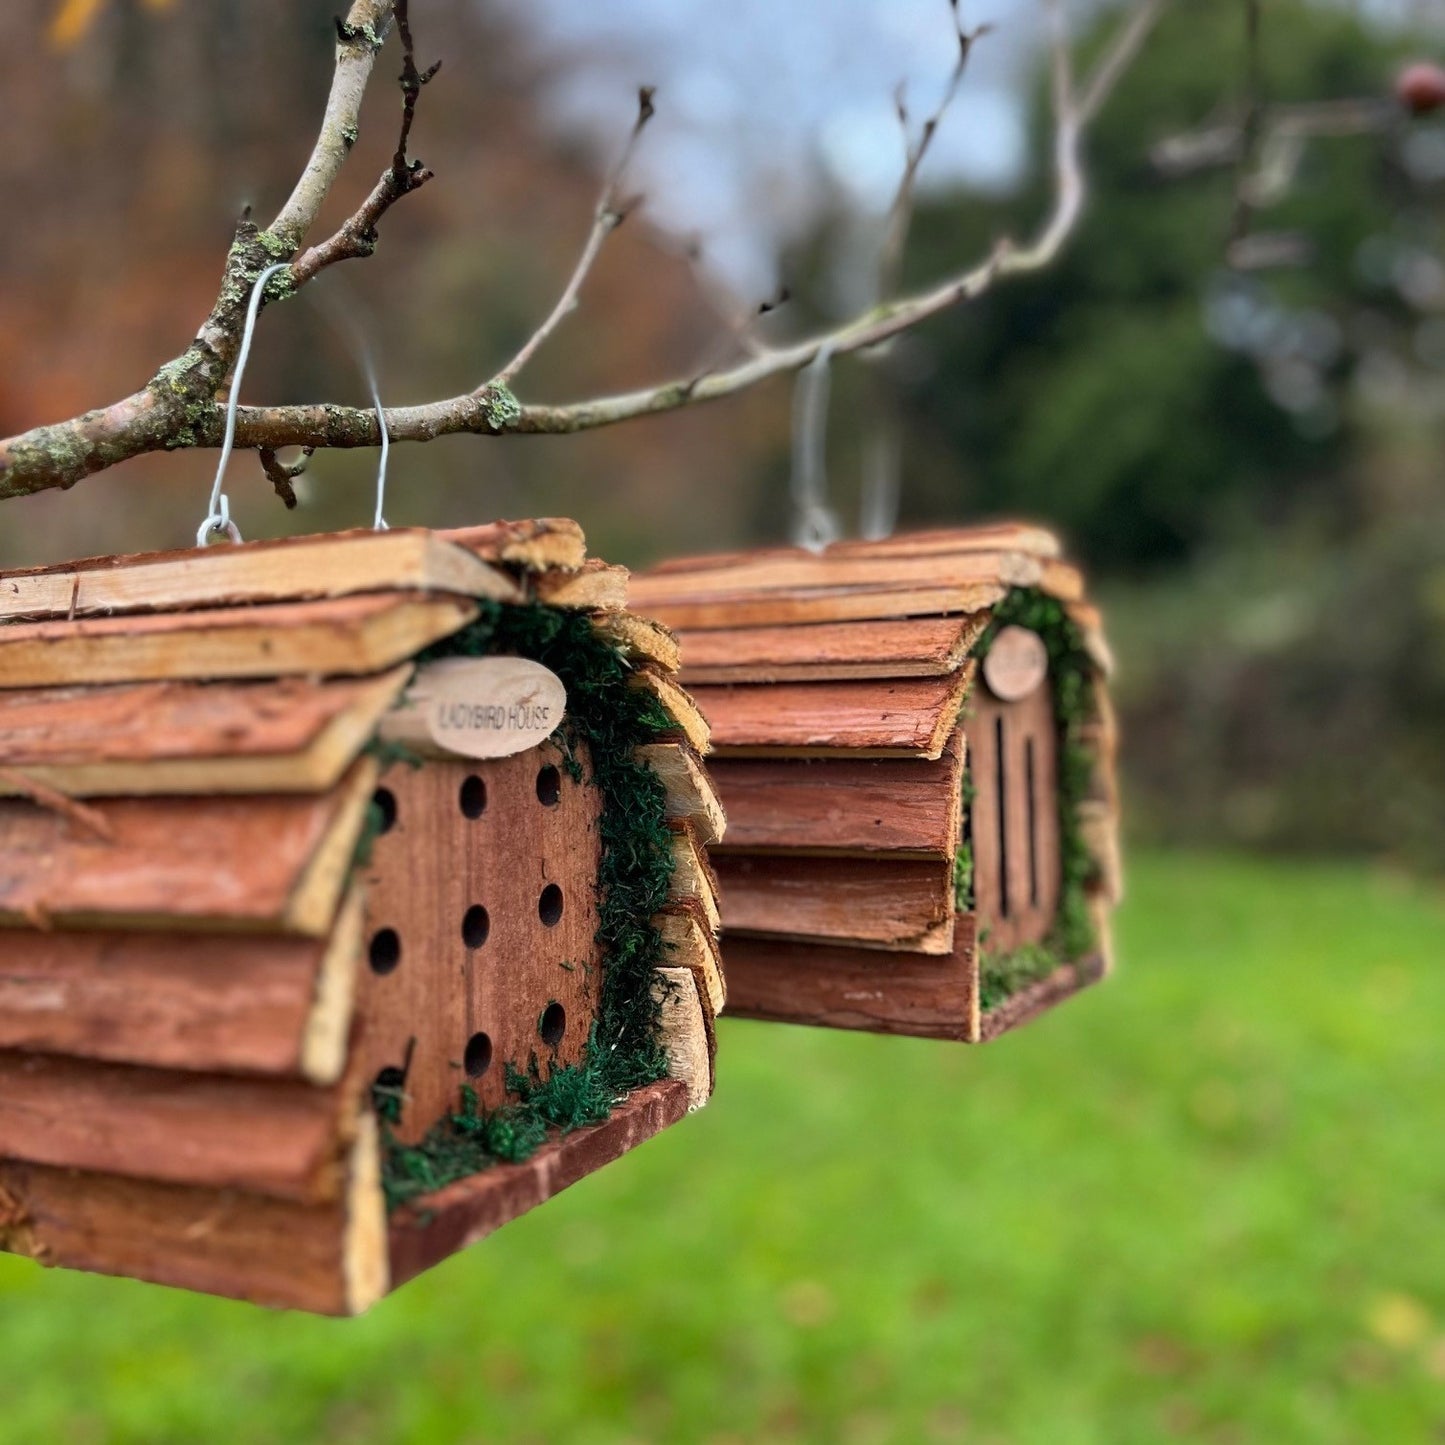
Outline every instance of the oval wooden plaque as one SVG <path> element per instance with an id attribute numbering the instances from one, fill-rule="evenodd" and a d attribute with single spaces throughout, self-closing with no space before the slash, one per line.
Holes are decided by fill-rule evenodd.
<path id="1" fill-rule="evenodd" d="M 426 664 L 417 673 L 401 707 L 411 716 L 411 732 L 419 720 L 432 744 L 447 753 L 479 759 L 500 758 L 523 752 L 545 741 L 561 723 L 566 709 L 566 690 L 560 679 L 547 668 L 528 659 L 500 656 L 481 658 L 449 658 Z"/>
<path id="2" fill-rule="evenodd" d="M 985 680 L 991 692 L 1002 701 L 1017 701 L 1029 696 L 1041 685 L 1047 674 L 1048 658 L 1046 645 L 1038 634 L 1020 626 L 1010 625 L 1001 629 L 983 660 L 982 668 Z"/>

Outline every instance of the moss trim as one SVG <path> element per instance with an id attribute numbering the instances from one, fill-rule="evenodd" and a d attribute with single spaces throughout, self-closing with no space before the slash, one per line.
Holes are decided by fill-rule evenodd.
<path id="1" fill-rule="evenodd" d="M 481 1107 L 474 1090 L 463 1088 L 461 1110 L 438 1121 L 416 1146 L 397 1142 L 390 1126 L 399 1117 L 394 1099 L 376 1098 L 383 1133 L 383 1187 L 389 1209 L 493 1165 L 527 1159 L 549 1136 L 605 1120 L 622 1096 L 665 1075 L 666 1061 L 659 1039 L 659 1005 L 652 991 L 653 970 L 663 961 L 663 941 L 650 920 L 667 902 L 674 863 L 663 785 L 651 769 L 633 759 L 634 750 L 676 726 L 651 692 L 629 686 L 631 670 L 615 646 L 597 635 L 588 616 L 535 604 L 522 606 L 483 602 L 477 620 L 419 655 L 419 663 L 450 656 L 517 655 L 542 663 L 562 679 L 568 698 L 566 719 L 551 740 L 572 777 L 583 778 L 578 744 L 587 745 L 593 781 L 602 793 L 598 940 L 605 959 L 598 1012 L 580 1064 L 543 1069 L 534 1053 L 523 1071 L 514 1060 L 506 1063 L 506 1088 L 517 1102 L 489 1112 Z"/>
<path id="2" fill-rule="evenodd" d="M 985 1012 L 1065 964 L 1080 961 L 1097 948 L 1097 938 L 1088 907 L 1089 892 L 1098 883 L 1098 866 L 1085 844 L 1080 817 L 1091 783 L 1096 759 L 1083 737 L 1084 726 L 1095 716 L 1097 675 L 1080 630 L 1061 601 L 1035 589 L 1012 589 L 996 609 L 970 655 L 981 661 L 1002 629 L 1015 624 L 1036 633 L 1045 643 L 1059 744 L 1058 769 L 1061 887 L 1057 918 L 1047 938 L 1006 953 L 988 951 L 986 937 L 980 937 L 980 1006 Z M 955 863 L 955 893 L 973 907 L 971 846 L 966 841 Z M 965 769 L 964 805 L 971 805 L 975 787 Z M 966 892 L 959 885 L 962 878 L 969 880 Z"/>

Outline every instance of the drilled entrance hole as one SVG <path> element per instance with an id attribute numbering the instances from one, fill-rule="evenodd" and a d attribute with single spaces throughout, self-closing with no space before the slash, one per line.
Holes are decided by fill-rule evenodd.
<path id="1" fill-rule="evenodd" d="M 461 932 L 464 943 L 470 949 L 480 948 L 487 940 L 490 925 L 488 911 L 481 905 L 474 905 L 466 911 L 462 923 Z"/>
<path id="2" fill-rule="evenodd" d="M 538 912 L 541 922 L 548 927 L 554 927 L 562 918 L 564 905 L 562 890 L 556 883 L 546 885 L 540 896 L 538 906 Z"/>
<path id="3" fill-rule="evenodd" d="M 487 804 L 487 789 L 483 778 L 473 774 L 468 776 L 461 785 L 459 792 L 459 804 L 461 812 L 469 819 L 477 819 L 485 812 Z"/>
<path id="4" fill-rule="evenodd" d="M 559 1046 L 564 1036 L 566 1027 L 566 1014 L 563 1005 L 553 1000 L 542 1013 L 539 1023 L 539 1033 L 544 1042 L 553 1049 Z"/>
<path id="5" fill-rule="evenodd" d="M 388 788 L 378 787 L 373 794 L 373 804 L 378 814 L 378 835 L 387 834 L 396 825 L 398 809 L 395 794 Z"/>
<path id="6" fill-rule="evenodd" d="M 372 937 L 369 946 L 369 961 L 371 969 L 378 975 L 386 975 L 393 971 L 401 961 L 401 940 L 397 930 L 390 928 L 379 929 Z"/>
<path id="7" fill-rule="evenodd" d="M 539 771 L 536 781 L 536 793 L 539 801 L 545 806 L 554 807 L 560 803 L 561 795 L 561 783 L 559 769 L 553 765 L 546 765 Z"/>
<path id="8" fill-rule="evenodd" d="M 464 1065 L 466 1073 L 471 1077 L 479 1077 L 485 1073 L 491 1064 L 493 1051 L 492 1041 L 486 1032 L 476 1032 L 467 1042 L 464 1054 Z"/>

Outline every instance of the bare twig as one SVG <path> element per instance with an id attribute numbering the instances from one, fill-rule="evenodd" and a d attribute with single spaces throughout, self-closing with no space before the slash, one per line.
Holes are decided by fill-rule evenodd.
<path id="1" fill-rule="evenodd" d="M 971 31 L 965 28 L 959 10 L 959 0 L 948 0 L 957 46 L 957 55 L 941 98 L 934 111 L 925 118 L 916 141 L 909 136 L 909 120 L 903 88 L 899 87 L 895 100 L 897 113 L 905 144 L 905 165 L 885 222 L 883 244 L 880 251 L 878 299 L 891 294 L 897 285 L 908 231 L 911 221 L 918 172 L 945 115 L 956 96 L 966 71 L 973 45 L 993 27 L 982 25 Z"/>
<path id="2" fill-rule="evenodd" d="M 295 462 L 281 463 L 275 450 L 268 447 L 258 448 L 258 458 L 265 474 L 270 481 L 277 496 L 289 510 L 297 506 L 297 499 L 293 484 L 295 479 L 304 474 L 316 449 L 313 445 L 301 448 L 301 455 Z"/>
<path id="3" fill-rule="evenodd" d="M 925 291 L 888 301 L 821 334 L 751 355 L 731 368 L 615 395 L 558 405 L 526 404 L 512 397 L 509 384 L 569 311 L 603 241 L 625 212 L 615 200 L 621 165 L 604 190 L 583 255 L 556 307 L 516 357 L 490 381 L 461 396 L 383 412 L 391 441 L 423 441 L 447 434 L 559 434 L 583 431 L 728 396 L 811 363 L 824 349 L 836 356 L 869 350 L 931 317 L 973 299 L 1007 278 L 1039 270 L 1052 261 L 1079 221 L 1085 190 L 1080 152 L 1083 133 L 1157 19 L 1165 0 L 1140 0 L 1077 95 L 1061 24 L 1056 27 L 1053 63 L 1055 114 L 1053 203 L 1037 234 L 1024 246 L 1001 237 L 984 257 Z M 232 302 L 220 309 L 216 347 L 208 349 L 204 333 L 190 352 L 162 370 L 144 391 L 102 410 L 0 442 L 0 499 L 73 484 L 91 473 L 140 453 L 183 446 L 214 446 L 220 439 L 222 413 L 216 402 L 239 342 L 239 317 Z M 338 48 L 338 65 L 323 131 L 300 183 L 269 232 L 242 231 L 227 269 L 227 289 L 299 243 L 340 164 L 331 165 L 355 119 L 363 61 L 367 69 L 392 5 L 389 0 L 354 0 Z M 381 438 L 378 412 L 325 404 L 239 409 L 235 439 L 242 448 L 375 446 Z M 650 97 L 644 95 L 622 166 L 650 112 Z"/>
<path id="4" fill-rule="evenodd" d="M 551 312 L 511 360 L 484 386 L 509 386 L 574 307 L 583 284 L 607 239 L 636 205 L 636 199 L 619 200 L 621 183 L 643 131 L 655 114 L 655 87 L 645 86 L 639 89 L 637 115 L 621 157 L 607 179 L 594 212 L 593 222 L 580 257 L 568 282 Z"/>
<path id="5" fill-rule="evenodd" d="M 1261 118 L 1259 149 L 1261 157 L 1268 157 L 1275 148 L 1318 139 L 1338 138 L 1385 133 L 1401 124 L 1401 109 L 1389 99 L 1366 97 L 1266 107 Z M 1238 163 L 1243 142 L 1242 125 L 1235 119 L 1166 138 L 1153 146 L 1149 160 L 1160 173 L 1174 180 L 1205 170 L 1228 167 Z"/>
<path id="6" fill-rule="evenodd" d="M 420 162 L 408 159 L 408 145 L 420 91 L 440 70 L 440 59 L 422 72 L 417 67 L 408 11 L 408 0 L 393 0 L 398 31 L 403 51 L 403 66 L 399 81 L 403 96 L 402 117 L 397 145 L 391 162 L 360 207 L 331 237 L 301 254 L 291 267 L 290 280 L 298 288 L 325 267 L 341 260 L 366 257 L 374 253 L 378 237 L 377 226 L 382 216 L 396 202 L 433 179 L 434 173 Z"/>
<path id="7" fill-rule="evenodd" d="M 97 809 L 48 784 L 42 782 L 19 769 L 11 767 L 0 767 L 0 781 L 15 793 L 25 797 L 38 806 L 58 814 L 105 842 L 114 842 L 114 830 L 105 815 Z"/>

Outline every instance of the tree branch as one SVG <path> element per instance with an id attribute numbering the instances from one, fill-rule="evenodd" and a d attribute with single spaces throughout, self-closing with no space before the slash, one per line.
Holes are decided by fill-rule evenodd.
<path id="1" fill-rule="evenodd" d="M 251 287 L 264 268 L 291 256 L 310 230 L 356 136 L 361 99 L 393 11 L 393 0 L 353 0 L 344 21 L 339 21 L 334 76 L 322 123 L 310 157 L 290 197 L 266 230 L 245 219 L 238 225 L 226 262 L 217 298 L 193 342 L 180 355 L 163 365 L 141 390 L 109 406 L 0 441 L 0 500 L 72 485 L 93 473 L 145 452 L 220 444 L 221 421 L 216 402 L 234 366 Z M 308 278 L 281 273 L 266 287 L 269 300 L 287 296 Z"/>
<path id="2" fill-rule="evenodd" d="M 492 380 L 460 396 L 383 413 L 391 441 L 426 441 L 445 434 L 563 434 L 583 431 L 728 396 L 811 363 L 824 348 L 837 356 L 869 350 L 931 317 L 976 298 L 1002 280 L 1042 269 L 1052 261 L 1079 221 L 1085 190 L 1080 153 L 1082 136 L 1157 19 L 1166 0 L 1142 0 L 1114 36 L 1081 91 L 1076 93 L 1061 21 L 1055 27 L 1053 63 L 1055 116 L 1053 204 L 1037 235 L 1023 247 L 1002 237 L 982 259 L 921 293 L 880 304 L 831 330 L 750 356 L 729 370 L 675 379 L 641 390 L 559 405 L 520 403 L 509 384 L 566 316 L 615 221 L 618 166 L 603 193 L 583 255 L 554 310 L 524 347 Z M 215 400 L 233 360 L 250 277 L 298 245 L 344 158 L 344 132 L 353 127 L 362 84 L 392 5 L 390 0 L 354 0 L 338 44 L 337 73 L 318 144 L 296 190 L 268 232 L 242 227 L 228 264 L 221 311 L 214 344 L 203 335 L 185 355 L 162 369 L 145 390 L 106 409 L 0 442 L 0 499 L 70 485 L 95 471 L 141 452 L 218 444 L 222 413 Z M 235 444 L 255 450 L 299 446 L 347 448 L 380 444 L 377 411 L 326 405 L 239 408 Z M 627 161 L 651 107 L 645 95 L 622 164 Z M 278 277 L 285 295 L 296 284 L 288 272 Z"/>
<path id="3" fill-rule="evenodd" d="M 301 286 L 327 266 L 346 259 L 371 256 L 378 240 L 377 227 L 382 216 L 396 202 L 433 179 L 434 173 L 420 162 L 409 160 L 407 150 L 420 90 L 439 73 L 440 60 L 421 72 L 416 65 L 414 43 L 409 23 L 408 0 L 393 0 L 398 30 L 403 50 L 403 66 L 399 81 L 403 95 L 402 117 L 398 142 L 392 160 L 358 210 L 331 237 L 301 254 L 293 264 L 289 275 L 294 288 Z"/>

